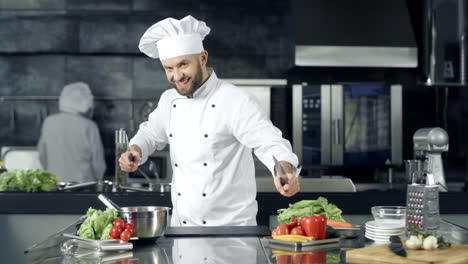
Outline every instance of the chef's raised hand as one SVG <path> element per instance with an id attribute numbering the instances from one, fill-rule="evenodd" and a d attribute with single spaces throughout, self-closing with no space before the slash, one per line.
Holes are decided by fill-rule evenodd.
<path id="1" fill-rule="evenodd" d="M 278 170 L 277 172 L 275 168 L 275 175 L 274 182 L 275 186 L 279 193 L 281 193 L 283 196 L 290 197 L 296 194 L 300 189 L 300 187 L 298 179 L 294 174 L 294 166 L 293 166 L 289 163 L 284 161 L 280 161 L 280 163 L 286 174 L 280 176 Z M 287 183 L 283 185 L 282 186 L 280 177 L 287 178 Z"/>
<path id="2" fill-rule="evenodd" d="M 134 145 L 132 145 L 130 150 L 126 152 L 122 153 L 119 159 L 119 165 L 122 171 L 129 172 L 133 172 L 137 170 L 138 169 L 138 165 L 141 160 L 141 152 L 138 146 Z"/>

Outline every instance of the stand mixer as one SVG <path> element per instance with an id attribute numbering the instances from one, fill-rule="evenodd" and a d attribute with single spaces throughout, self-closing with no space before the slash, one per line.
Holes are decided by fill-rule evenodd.
<path id="1" fill-rule="evenodd" d="M 422 173 L 426 175 L 426 184 L 435 184 L 439 185 L 439 191 L 448 191 L 446 185 L 444 171 L 441 154 L 443 152 L 448 152 L 449 140 L 447 132 L 443 129 L 438 127 L 433 128 L 422 128 L 417 130 L 413 136 L 413 142 L 414 158 L 421 162 Z M 413 181 L 417 179 L 413 179 Z"/>

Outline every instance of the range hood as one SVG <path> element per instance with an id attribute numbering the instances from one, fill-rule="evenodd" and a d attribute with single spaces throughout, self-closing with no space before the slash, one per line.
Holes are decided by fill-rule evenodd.
<path id="1" fill-rule="evenodd" d="M 295 66 L 381 67 L 414 68 L 418 66 L 417 48 L 408 11 L 405 0 L 292 0 L 292 15 L 295 39 Z"/>

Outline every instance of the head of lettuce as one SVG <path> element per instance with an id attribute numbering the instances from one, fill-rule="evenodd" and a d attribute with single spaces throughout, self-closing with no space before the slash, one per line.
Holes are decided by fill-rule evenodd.
<path id="1" fill-rule="evenodd" d="M 90 207 L 86 213 L 87 217 L 81 225 L 77 233 L 80 237 L 88 239 L 94 239 L 105 240 L 109 238 L 109 234 L 112 227 L 113 220 L 118 218 L 116 210 L 108 208 L 104 211 L 98 210 Z"/>

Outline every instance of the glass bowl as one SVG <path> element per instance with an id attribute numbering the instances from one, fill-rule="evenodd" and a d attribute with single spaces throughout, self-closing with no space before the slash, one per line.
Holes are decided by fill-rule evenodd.
<path id="1" fill-rule="evenodd" d="M 385 226 L 404 227 L 406 218 L 406 207 L 400 206 L 375 206 L 371 208 L 372 214 L 377 225 L 381 226 Z"/>

